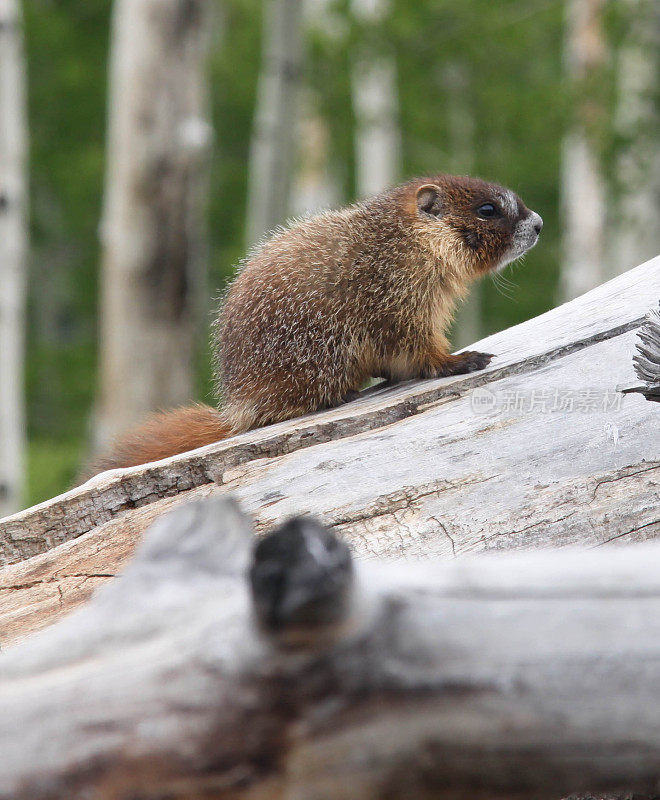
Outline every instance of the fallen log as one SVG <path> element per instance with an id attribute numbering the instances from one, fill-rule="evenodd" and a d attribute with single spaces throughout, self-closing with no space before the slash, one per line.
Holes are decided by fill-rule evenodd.
<path id="1" fill-rule="evenodd" d="M 312 523 L 300 520 L 262 543 L 254 553 L 249 525 L 229 500 L 220 498 L 180 507 L 157 522 L 122 575 L 99 591 L 92 602 L 0 658 L 0 799 L 45 800 L 52 798 L 285 798 L 291 800 L 393 798 L 554 799 L 576 791 L 658 791 L 660 771 L 660 543 L 586 551 L 492 554 L 448 562 L 405 563 L 357 562 L 351 567 L 344 546 Z"/>
<path id="2" fill-rule="evenodd" d="M 632 358 L 644 316 L 660 294 L 660 257 L 544 315 L 486 339 L 475 347 L 498 355 L 484 372 L 367 391 L 359 400 L 333 410 L 261 429 L 155 464 L 103 474 L 75 490 L 0 522 L 0 562 L 8 565 L 0 573 L 0 644 L 6 645 L 47 624 L 89 597 L 93 588 L 117 573 L 148 525 L 166 509 L 192 499 L 233 491 L 261 531 L 293 514 L 312 512 L 343 535 L 361 557 L 451 557 L 483 550 L 644 541 L 660 534 L 660 438 L 658 434 L 658 406 L 638 394 L 622 395 L 616 390 L 635 380 Z"/>

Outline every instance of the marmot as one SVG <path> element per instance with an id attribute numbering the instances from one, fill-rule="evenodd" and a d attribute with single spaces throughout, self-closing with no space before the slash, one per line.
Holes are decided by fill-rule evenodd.
<path id="1" fill-rule="evenodd" d="M 296 222 L 279 230 L 245 259 L 228 291 L 214 325 L 217 390 L 221 411 L 201 404 L 155 415 L 116 443 L 109 454 L 97 461 L 89 475 L 110 468 L 131 466 L 167 457 L 258 427 L 338 405 L 355 396 L 369 378 L 381 376 L 392 381 L 453 375 L 483 369 L 493 356 L 471 350 L 452 356 L 445 334 L 456 302 L 466 295 L 472 281 L 513 261 L 535 245 L 542 227 L 542 217 L 527 208 L 515 193 L 498 185 L 472 178 L 441 175 L 415 179 L 363 202 Z"/>

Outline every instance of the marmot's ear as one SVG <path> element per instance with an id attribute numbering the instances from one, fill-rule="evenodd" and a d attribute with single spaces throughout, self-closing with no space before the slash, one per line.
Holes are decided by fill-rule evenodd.
<path id="1" fill-rule="evenodd" d="M 416 199 L 418 210 L 423 213 L 438 217 L 442 216 L 442 210 L 441 190 L 436 184 L 425 184 L 418 189 L 416 195 Z"/>

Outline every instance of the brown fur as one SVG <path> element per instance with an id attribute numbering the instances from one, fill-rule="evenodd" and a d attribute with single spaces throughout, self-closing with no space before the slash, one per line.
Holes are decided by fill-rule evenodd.
<path id="1" fill-rule="evenodd" d="M 473 352 L 452 355 L 445 334 L 457 302 L 465 297 L 472 281 L 534 245 L 530 219 L 541 221 L 512 192 L 482 180 L 444 175 L 417 179 L 359 204 L 303 220 L 281 229 L 246 259 L 227 294 L 214 325 L 218 396 L 223 402 L 222 413 L 200 406 L 153 417 L 117 444 L 100 468 L 132 465 L 178 453 L 236 433 L 337 405 L 361 389 L 368 378 L 379 375 L 394 380 L 452 375 L 485 367 L 492 356 Z M 481 219 L 477 211 L 485 203 L 496 204 L 500 212 L 495 219 Z"/>

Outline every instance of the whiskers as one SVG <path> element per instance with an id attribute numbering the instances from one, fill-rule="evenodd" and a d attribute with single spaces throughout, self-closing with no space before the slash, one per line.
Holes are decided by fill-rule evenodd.
<path id="1" fill-rule="evenodd" d="M 500 294 L 509 300 L 517 301 L 515 294 L 518 289 L 518 284 L 513 281 L 509 278 L 504 276 L 501 272 L 492 272 L 491 275 L 493 283 Z"/>

